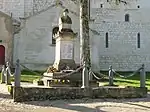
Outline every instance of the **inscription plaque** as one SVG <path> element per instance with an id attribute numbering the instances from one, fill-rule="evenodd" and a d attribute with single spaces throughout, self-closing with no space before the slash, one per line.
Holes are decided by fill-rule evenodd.
<path id="1" fill-rule="evenodd" d="M 73 44 L 72 43 L 68 43 L 66 42 L 62 44 L 61 53 L 61 58 L 64 59 L 72 59 L 73 57 Z"/>

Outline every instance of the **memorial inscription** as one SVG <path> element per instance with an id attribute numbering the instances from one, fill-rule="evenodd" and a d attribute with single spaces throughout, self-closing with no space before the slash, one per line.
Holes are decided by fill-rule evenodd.
<path id="1" fill-rule="evenodd" d="M 61 58 L 64 59 L 73 59 L 73 44 L 68 42 L 64 42 L 66 43 L 63 43 L 62 47 L 61 50 L 62 48 L 61 54 Z"/>

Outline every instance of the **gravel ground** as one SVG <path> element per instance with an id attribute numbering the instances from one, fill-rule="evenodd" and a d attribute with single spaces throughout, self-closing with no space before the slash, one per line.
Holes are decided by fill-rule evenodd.
<path id="1" fill-rule="evenodd" d="M 127 111 L 134 112 L 150 112 L 150 95 L 149 93 L 147 98 L 128 99 L 95 99 L 69 100 L 65 100 L 47 101 L 34 101 L 30 102 L 18 103 L 13 102 L 13 101 L 10 95 L 8 94 L 6 86 L 2 84 L 0 84 L 0 112 L 129 112 Z"/>

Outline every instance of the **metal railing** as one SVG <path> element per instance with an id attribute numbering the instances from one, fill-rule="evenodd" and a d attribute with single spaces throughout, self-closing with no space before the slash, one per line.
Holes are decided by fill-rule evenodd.
<path id="1" fill-rule="evenodd" d="M 143 63 L 142 66 L 131 74 L 127 75 L 121 75 L 121 74 L 116 72 L 112 67 L 111 65 L 109 68 L 109 86 L 113 86 L 114 84 L 114 77 L 115 75 L 120 77 L 121 78 L 128 78 L 133 76 L 140 72 L 140 87 L 145 87 L 146 75 L 145 69 L 145 65 Z"/>
<path id="2" fill-rule="evenodd" d="M 116 72 L 112 67 L 111 65 L 109 68 L 109 75 L 101 74 L 103 73 L 99 73 L 97 74 L 101 77 L 98 77 L 90 68 L 89 73 L 89 75 L 93 76 L 95 79 L 100 80 L 106 78 L 106 77 L 109 78 L 109 86 L 113 86 L 114 84 L 114 76 L 119 76 L 121 78 L 127 78 L 131 77 L 140 72 L 140 87 L 145 87 L 146 74 L 145 71 L 145 66 L 143 63 L 142 66 L 135 71 L 131 74 L 127 75 L 121 75 L 121 74 Z M 20 86 L 21 76 L 21 66 L 26 69 L 33 73 L 33 74 L 40 75 L 42 76 L 40 72 L 40 74 L 36 72 L 21 64 L 20 65 L 19 58 L 16 62 L 15 71 L 13 75 L 11 73 L 10 67 L 8 62 L 7 61 L 6 65 L 7 66 L 3 65 L 1 75 L 1 83 L 7 83 L 5 84 L 10 85 L 11 83 L 10 77 L 13 76 L 14 76 L 14 86 L 18 87 Z M 84 66 L 81 66 L 75 70 L 71 71 L 73 72 L 62 74 L 63 75 L 53 76 L 48 76 L 51 78 L 61 78 L 69 76 L 74 74 L 78 72 L 82 69 L 83 69 Z"/>
<path id="3" fill-rule="evenodd" d="M 22 64 L 20 64 L 19 59 L 16 61 L 15 71 L 13 75 L 11 73 L 10 67 L 9 64 L 6 64 L 6 68 L 5 65 L 3 65 L 1 75 L 1 83 L 6 83 L 7 85 L 11 85 L 11 81 L 10 76 L 15 76 L 14 77 L 14 86 L 19 87 L 20 87 L 20 83 L 21 79 L 20 81 L 21 73 L 21 67 L 22 67 L 28 70 L 34 74 L 37 75 L 41 75 L 41 72 L 40 74 L 30 69 Z M 84 66 L 81 66 L 75 70 L 71 71 L 70 73 L 66 73 L 58 76 L 49 76 L 49 78 L 61 78 L 69 76 L 74 74 L 84 68 L 82 67 Z"/>

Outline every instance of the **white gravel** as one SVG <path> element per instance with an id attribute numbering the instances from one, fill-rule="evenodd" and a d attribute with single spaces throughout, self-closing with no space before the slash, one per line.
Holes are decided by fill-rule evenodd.
<path id="1" fill-rule="evenodd" d="M 6 86 L 4 84 L 0 84 L 0 112 L 130 112 L 150 112 L 150 96 L 149 94 L 147 98 L 128 99 L 95 99 L 69 100 L 65 100 L 47 101 L 34 101 L 30 102 L 18 103 L 13 102 L 13 101 L 10 95 L 8 94 Z"/>

